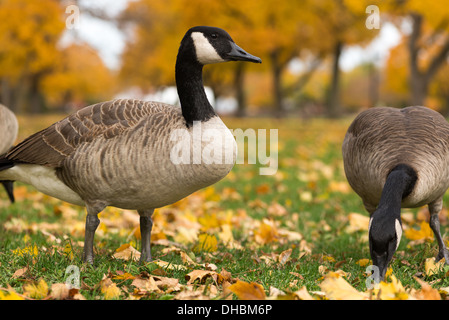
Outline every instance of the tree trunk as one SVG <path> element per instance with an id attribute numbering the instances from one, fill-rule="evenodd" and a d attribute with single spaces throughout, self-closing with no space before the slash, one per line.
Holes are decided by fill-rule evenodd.
<path id="1" fill-rule="evenodd" d="M 245 64 L 243 63 L 237 63 L 236 66 L 234 76 L 234 81 L 235 91 L 237 102 L 237 110 L 236 115 L 239 117 L 244 117 L 246 114 L 246 109 L 247 109 L 245 93 L 244 86 L 244 72 Z"/>
<path id="2" fill-rule="evenodd" d="M 428 92 L 429 85 L 437 72 L 446 60 L 449 50 L 449 37 L 446 37 L 446 39 L 439 51 L 430 62 L 426 70 L 419 70 L 419 63 L 418 54 L 420 49 L 418 46 L 419 38 L 421 37 L 423 18 L 420 14 L 410 14 L 413 22 L 413 27 L 412 32 L 409 38 L 409 60 L 410 74 L 409 83 L 411 94 L 411 99 L 410 103 L 413 105 L 424 105 Z"/>
<path id="3" fill-rule="evenodd" d="M 338 40 L 334 48 L 334 52 L 332 68 L 332 72 L 331 85 L 328 99 L 327 104 L 327 110 L 328 116 L 334 118 L 339 116 L 341 111 L 340 108 L 340 75 L 339 60 L 341 55 L 343 44 Z"/>
<path id="4" fill-rule="evenodd" d="M 274 106 L 276 115 L 279 116 L 283 115 L 284 111 L 285 111 L 283 106 L 281 80 L 282 66 L 279 60 L 279 50 L 273 50 L 270 54 L 271 65 L 272 69 L 273 99 Z"/>

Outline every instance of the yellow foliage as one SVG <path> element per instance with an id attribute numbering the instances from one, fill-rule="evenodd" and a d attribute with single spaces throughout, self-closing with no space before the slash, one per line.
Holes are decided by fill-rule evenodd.
<path id="1" fill-rule="evenodd" d="M 33 283 L 24 285 L 24 295 L 31 297 L 29 298 L 37 299 L 41 299 L 45 298 L 48 294 L 48 286 L 46 282 L 42 279 L 40 279 L 38 283 Z"/>
<path id="2" fill-rule="evenodd" d="M 433 231 L 431 229 L 429 225 L 426 221 L 422 221 L 419 226 L 421 226 L 419 230 L 412 228 L 410 228 L 404 231 L 404 234 L 408 240 L 420 240 L 433 241 L 434 237 Z"/>
<path id="3" fill-rule="evenodd" d="M 217 243 L 218 243 L 217 239 L 214 235 L 210 235 L 206 233 L 203 233 L 198 236 L 198 242 L 193 249 L 194 252 L 215 252 L 217 249 Z"/>

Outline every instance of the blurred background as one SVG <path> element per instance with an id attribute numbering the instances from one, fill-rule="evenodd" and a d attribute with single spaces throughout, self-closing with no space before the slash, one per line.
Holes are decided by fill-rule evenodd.
<path id="1" fill-rule="evenodd" d="M 211 25 L 224 28 L 243 49 L 262 58 L 262 65 L 239 63 L 210 65 L 204 69 L 204 80 L 210 100 L 219 113 L 240 116 L 261 116 L 340 117 L 373 106 L 390 106 L 425 105 L 449 116 L 449 7 L 445 1 L 395 0 L 288 0 L 225 0 L 217 1 L 195 0 L 84 0 L 75 1 L 53 0 L 0 0 L 0 102 L 19 114 L 61 112 L 70 112 L 90 104 L 115 98 L 136 98 L 177 103 L 174 75 L 174 66 L 179 43 L 187 29 L 196 25 Z"/>

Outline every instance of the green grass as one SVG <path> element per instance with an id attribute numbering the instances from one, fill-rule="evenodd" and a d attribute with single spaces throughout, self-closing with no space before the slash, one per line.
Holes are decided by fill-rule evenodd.
<path id="1" fill-rule="evenodd" d="M 295 291 L 305 286 L 309 291 L 320 291 L 319 285 L 323 279 L 322 270 L 334 271 L 341 269 L 350 274 L 345 279 L 358 290 L 365 291 L 366 267 L 358 266 L 357 261 L 370 258 L 365 231 L 347 233 L 348 214 L 354 212 L 367 215 L 358 196 L 352 191 L 332 187 L 332 182 L 344 185 L 345 181 L 341 153 L 341 143 L 350 120 L 316 120 L 224 119 L 230 128 L 273 128 L 279 130 L 278 173 L 271 176 L 260 176 L 258 170 L 260 165 L 236 165 L 230 175 L 210 189 L 212 195 L 210 199 L 205 189 L 195 194 L 209 204 L 195 208 L 190 215 L 198 222 L 200 217 L 216 214 L 221 217 L 226 210 L 231 211 L 233 236 L 243 249 L 228 249 L 221 240 L 215 252 L 194 252 L 195 242 L 183 243 L 180 247 L 199 264 L 212 263 L 218 267 L 217 272 L 223 269 L 231 273 L 233 278 L 261 284 L 268 295 L 271 286 L 287 292 Z M 80 268 L 81 284 L 80 292 L 86 299 L 105 299 L 99 284 L 104 276 L 111 277 L 126 272 L 136 276 L 144 274 L 159 274 L 178 279 L 181 284 L 187 285 L 186 274 L 192 270 L 162 270 L 154 264 L 141 265 L 137 262 L 118 260 L 111 257 L 122 244 L 132 242 L 139 250 L 140 243 L 132 234 L 130 227 L 99 227 L 95 240 L 96 261 L 93 267 L 82 263 L 83 226 L 85 214 L 82 208 L 68 206 L 47 196 L 43 196 L 18 182 L 19 197 L 15 204 L 9 205 L 4 190 L 0 191 L 0 288 L 11 287 L 20 294 L 24 293 L 23 285 L 43 279 L 49 285 L 66 282 L 67 277 L 66 270 L 71 264 Z M 394 274 L 406 288 L 420 288 L 414 277 L 419 276 L 436 288 L 449 286 L 449 280 L 444 270 L 430 277 L 423 276 L 425 259 L 437 255 L 437 245 L 435 241 L 409 246 L 410 242 L 404 235 L 392 264 Z M 277 228 L 300 233 L 312 250 L 311 254 L 300 257 L 300 242 L 280 240 L 263 244 L 254 242 L 254 231 L 251 225 L 260 222 L 265 218 L 275 221 Z M 175 214 L 187 216 L 191 203 L 188 198 L 180 206 L 173 209 L 160 210 L 160 223 L 169 228 L 170 223 L 179 223 Z M 166 245 L 152 245 L 152 257 L 178 265 L 183 264 L 178 252 L 172 251 L 165 254 Z M 275 263 L 269 264 L 261 257 L 276 255 L 291 248 L 292 256 L 285 264 Z M 130 280 L 113 280 L 122 291 L 120 298 L 125 300 L 133 290 Z M 268 212 L 268 207 L 275 202 L 286 209 L 286 214 L 278 215 Z M 156 293 L 143 297 L 147 299 L 172 299 L 176 293 Z M 100 215 L 100 219 L 122 219 L 118 210 Z M 58 208 L 74 208 L 75 214 L 68 219 Z M 215 235 L 219 234 L 219 228 L 213 226 L 202 231 Z M 73 249 L 73 260 L 63 250 L 68 243 Z M 18 252 L 37 246 L 37 255 Z M 234 198 L 224 196 L 230 188 L 239 196 Z M 16 271 L 26 267 L 27 271 L 19 277 L 13 276 Z M 448 224 L 443 219 L 442 234 L 447 234 Z M 168 240 L 175 242 L 176 233 L 167 233 Z M 53 240 L 39 229 L 45 230 L 58 239 Z M 402 210 L 416 214 L 419 209 L 411 210 Z M 254 201 L 259 201 L 266 206 L 257 206 Z M 413 223 L 406 227 L 415 227 Z"/>

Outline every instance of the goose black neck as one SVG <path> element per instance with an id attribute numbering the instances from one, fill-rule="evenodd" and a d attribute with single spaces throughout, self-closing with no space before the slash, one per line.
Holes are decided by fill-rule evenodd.
<path id="1" fill-rule="evenodd" d="M 217 115 L 208 100 L 203 86 L 202 73 L 203 66 L 192 59 L 186 59 L 178 54 L 178 58 L 176 64 L 175 74 L 178 93 L 181 105 L 182 113 L 188 126 L 192 125 L 194 121 L 206 121 Z"/>
<path id="2" fill-rule="evenodd" d="M 377 210 L 381 212 L 388 212 L 396 218 L 400 213 L 402 200 L 408 196 L 413 191 L 417 178 L 416 172 L 410 166 L 401 164 L 394 168 L 389 174 L 386 180 Z"/>

